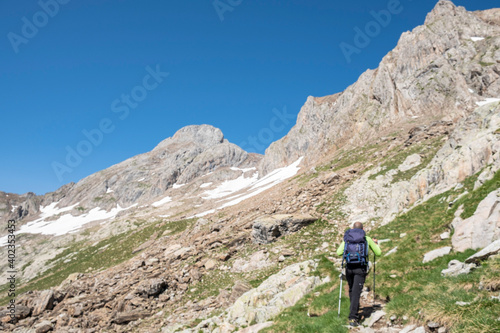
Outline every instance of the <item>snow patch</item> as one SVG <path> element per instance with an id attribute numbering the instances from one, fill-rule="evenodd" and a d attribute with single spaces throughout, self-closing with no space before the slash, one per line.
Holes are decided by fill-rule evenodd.
<path id="1" fill-rule="evenodd" d="M 44 207 L 45 206 L 40 206 L 40 213 L 41 211 L 40 218 L 36 221 L 40 220 L 60 214 L 71 210 L 79 204 L 79 202 L 71 206 L 69 206 L 61 208 L 56 208 L 56 207 L 59 202 L 58 200 L 58 202 L 54 202 Z"/>
<path id="2" fill-rule="evenodd" d="M 468 91 L 471 93 L 475 93 L 473 92 L 475 91 L 470 88 L 468 88 Z"/>
<path id="3" fill-rule="evenodd" d="M 484 37 L 471 37 L 471 40 L 475 42 L 478 41 L 484 40 Z"/>
<path id="4" fill-rule="evenodd" d="M 252 197 L 268 189 L 297 174 L 300 168 L 299 165 L 303 158 L 304 157 L 300 157 L 297 161 L 286 167 L 276 169 L 261 179 L 255 182 L 250 188 L 251 192 L 247 194 L 238 195 L 233 197 L 231 201 L 225 203 L 219 208 L 223 208 L 235 205 L 242 201 Z"/>
<path id="5" fill-rule="evenodd" d="M 19 206 L 12 205 L 11 212 L 14 212 Z"/>
<path id="6" fill-rule="evenodd" d="M 482 106 L 487 104 L 495 102 L 500 101 L 500 98 L 486 98 L 486 100 L 478 102 L 475 103 L 479 106 Z"/>
<path id="7" fill-rule="evenodd" d="M 114 192 L 115 191 L 110 188 L 108 188 L 106 192 L 107 194 L 110 193 Z"/>
<path id="8" fill-rule="evenodd" d="M 141 181 L 145 180 L 144 176 L 143 178 L 137 180 L 137 182 L 141 182 Z"/>
<path id="9" fill-rule="evenodd" d="M 208 187 L 213 183 L 211 182 L 207 182 L 209 183 L 204 183 L 200 185 L 200 188 L 204 188 Z"/>
<path id="10" fill-rule="evenodd" d="M 157 207 L 161 206 L 162 205 L 172 201 L 172 198 L 169 196 L 166 197 L 160 200 L 153 203 L 152 202 L 152 206 Z"/>
<path id="11" fill-rule="evenodd" d="M 120 207 L 119 205 L 108 212 L 98 207 L 91 210 L 87 213 L 79 216 L 74 216 L 70 214 L 65 214 L 54 220 L 46 221 L 45 219 L 52 216 L 71 209 L 78 204 L 63 208 L 56 208 L 57 202 L 45 207 L 41 206 L 40 210 L 42 211 L 41 218 L 28 223 L 22 226 L 16 234 L 25 233 L 51 235 L 58 236 L 77 231 L 79 229 L 84 225 L 91 222 L 101 220 L 113 218 L 121 211 L 131 208 L 136 205 L 125 208 Z M 0 239 L 0 243 L 2 246 L 8 237 L 2 237 Z"/>
<path id="12" fill-rule="evenodd" d="M 256 167 L 247 168 L 243 168 L 231 167 L 230 169 L 234 171 L 243 171 L 241 172 L 245 173 L 252 170 L 256 170 Z"/>
<path id="13" fill-rule="evenodd" d="M 173 187 L 173 189 L 181 188 L 182 187 L 186 185 L 187 184 L 174 184 Z"/>
<path id="14" fill-rule="evenodd" d="M 206 211 L 195 215 L 189 218 L 198 217 L 202 217 L 210 214 L 215 212 L 216 210 L 217 209 L 213 209 Z"/>
<path id="15" fill-rule="evenodd" d="M 215 199 L 224 197 L 241 190 L 251 185 L 256 182 L 258 175 L 257 171 L 251 177 L 245 178 L 243 174 L 239 177 L 237 179 L 225 181 L 219 186 L 212 190 L 205 191 L 203 199 Z"/>

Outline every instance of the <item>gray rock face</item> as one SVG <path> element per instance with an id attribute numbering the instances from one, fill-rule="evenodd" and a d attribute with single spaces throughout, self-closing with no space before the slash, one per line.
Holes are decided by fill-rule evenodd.
<path id="1" fill-rule="evenodd" d="M 500 188 L 498 190 L 491 192 L 484 200 L 480 202 L 473 216 L 464 220 L 458 218 L 454 220 L 453 225 L 455 231 L 452 237 L 453 248 L 457 251 L 462 252 L 469 248 L 476 249 L 485 247 L 495 240 L 500 239 Z"/>
<path id="2" fill-rule="evenodd" d="M 383 58 L 376 70 L 367 70 L 357 81 L 341 93 L 319 98 L 309 97 L 299 113 L 296 124 L 286 136 L 269 147 L 260 166 L 260 171 L 265 173 L 288 164 L 301 156 L 306 156 L 305 162 L 313 162 L 335 146 L 351 143 L 366 142 L 384 129 L 392 127 L 399 122 L 415 117 L 416 121 L 422 123 L 429 119 L 440 119 L 453 120 L 464 116 L 474 110 L 476 101 L 500 96 L 499 64 L 500 27 L 494 13 L 482 13 L 468 12 L 462 7 L 456 7 L 449 1 L 440 1 L 426 19 L 424 25 L 417 27 L 410 32 L 403 33 L 396 47 Z"/>
<path id="3" fill-rule="evenodd" d="M 265 216 L 259 218 L 254 221 L 252 235 L 254 242 L 263 244 L 267 244 L 273 242 L 280 236 L 295 232 L 308 225 L 316 221 L 318 219 L 313 217 L 304 215 L 294 215 L 284 214 L 282 215 Z"/>
<path id="4" fill-rule="evenodd" d="M 441 275 L 444 276 L 457 276 L 461 274 L 466 274 L 471 273 L 469 272 L 477 266 L 473 264 L 466 264 L 461 262 L 457 260 L 451 260 L 448 265 L 448 268 L 441 271 Z"/>
<path id="5" fill-rule="evenodd" d="M 496 240 L 480 251 L 465 260 L 465 263 L 478 263 L 482 260 L 486 259 L 489 257 L 498 253 L 500 253 L 500 240 Z"/>
<path id="6" fill-rule="evenodd" d="M 393 177 L 397 170 L 390 170 L 385 174 L 370 180 L 371 175 L 377 173 L 379 168 L 372 169 L 353 182 L 345 191 L 347 198 L 346 203 L 342 208 L 350 222 L 359 221 L 364 222 L 374 219 L 381 219 L 384 224 L 389 222 L 398 214 L 418 202 L 424 201 L 436 195 L 453 188 L 467 177 L 478 172 L 486 166 L 493 173 L 500 169 L 500 141 L 498 135 L 494 133 L 500 126 L 500 103 L 496 102 L 478 108 L 468 117 L 460 121 L 431 161 L 425 168 L 419 171 L 409 180 L 393 182 Z"/>

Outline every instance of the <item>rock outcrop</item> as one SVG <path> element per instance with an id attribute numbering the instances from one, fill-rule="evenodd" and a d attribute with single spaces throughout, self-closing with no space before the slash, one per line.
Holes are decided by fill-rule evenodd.
<path id="1" fill-rule="evenodd" d="M 452 237 L 452 243 L 455 251 L 463 252 L 467 249 L 475 249 L 484 248 L 494 241 L 500 239 L 500 189 L 492 192 L 484 199 L 480 202 L 473 216 L 464 220 L 456 218 L 452 225 L 455 231 Z"/>
<path id="2" fill-rule="evenodd" d="M 296 124 L 286 136 L 270 145 L 260 166 L 260 170 L 264 173 L 288 164 L 301 156 L 306 156 L 305 163 L 316 161 L 329 151 L 349 143 L 355 145 L 366 142 L 380 135 L 383 131 L 395 127 L 399 122 L 412 120 L 423 125 L 437 119 L 454 120 L 465 116 L 477 108 L 475 103 L 490 98 L 500 98 L 500 26 L 495 18 L 496 11 L 484 13 L 467 12 L 463 7 L 456 7 L 451 1 L 439 1 L 422 26 L 417 27 L 410 32 L 403 33 L 396 47 L 383 58 L 377 69 L 365 71 L 356 82 L 343 92 L 321 98 L 309 97 L 299 113 Z"/>
<path id="3" fill-rule="evenodd" d="M 465 263 L 478 263 L 481 261 L 486 259 L 495 254 L 500 253 L 500 240 L 496 240 L 487 246 L 483 249 L 465 260 Z"/>
<path id="4" fill-rule="evenodd" d="M 280 215 L 264 216 L 255 220 L 253 224 L 253 229 L 252 236 L 255 243 L 267 244 L 273 242 L 280 236 L 295 232 L 308 225 L 315 222 L 318 219 L 311 216 L 301 215 Z"/>
<path id="5" fill-rule="evenodd" d="M 448 268 L 441 271 L 441 275 L 444 276 L 452 276 L 450 277 L 457 276 L 463 274 L 467 274 L 471 272 L 476 266 L 475 264 L 469 264 L 463 263 L 457 260 L 451 260 L 448 264 Z"/>
<path id="6" fill-rule="evenodd" d="M 372 178 L 381 171 L 381 167 L 374 168 L 364 174 L 345 190 L 346 204 L 341 208 L 351 222 L 357 220 L 364 222 L 372 220 L 380 220 L 384 223 L 388 223 L 398 214 L 418 202 L 424 201 L 436 195 L 451 189 L 466 178 L 486 168 L 490 178 L 500 167 L 500 139 L 496 131 L 500 126 L 500 102 L 495 102 L 477 108 L 471 115 L 460 121 L 446 139 L 432 160 L 427 165 L 408 180 L 393 181 L 400 170 L 396 169 L 388 170 L 385 174 Z"/>
<path id="7" fill-rule="evenodd" d="M 242 327 L 247 326 L 251 323 L 256 323 L 263 327 L 267 325 L 268 320 L 279 314 L 285 308 L 292 306 L 306 294 L 328 280 L 322 280 L 317 276 L 309 276 L 318 264 L 312 260 L 290 265 L 268 278 L 259 286 L 246 292 L 235 301 L 222 315 L 204 320 L 194 328 L 183 330 L 182 333 L 209 332 L 217 333 L 230 332 Z"/>

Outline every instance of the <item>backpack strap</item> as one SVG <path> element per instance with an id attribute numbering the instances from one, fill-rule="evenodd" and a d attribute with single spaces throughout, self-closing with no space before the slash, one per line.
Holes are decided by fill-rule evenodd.
<path id="1" fill-rule="evenodd" d="M 342 270 L 343 268 L 344 262 L 347 261 L 346 257 L 348 243 L 349 243 L 348 241 L 344 241 L 345 245 L 344 246 L 344 251 L 342 257 Z M 347 263 L 349 262 L 345 262 Z"/>

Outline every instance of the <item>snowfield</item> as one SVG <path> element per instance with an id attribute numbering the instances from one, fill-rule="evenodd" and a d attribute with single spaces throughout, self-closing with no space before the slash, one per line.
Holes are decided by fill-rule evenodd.
<path id="1" fill-rule="evenodd" d="M 98 207 L 94 208 L 87 213 L 79 216 L 74 216 L 70 214 L 64 214 L 55 219 L 47 221 L 48 218 L 51 218 L 73 209 L 79 203 L 63 208 L 56 208 L 58 202 L 55 202 L 46 207 L 40 206 L 41 214 L 39 218 L 20 227 L 16 234 L 26 233 L 50 235 L 58 236 L 77 231 L 83 226 L 88 223 L 101 220 L 114 219 L 119 212 L 132 208 L 138 204 L 135 204 L 127 208 L 123 208 L 118 205 L 110 211 L 108 212 Z M 0 246 L 7 244 L 7 236 L 0 238 Z"/>
<path id="2" fill-rule="evenodd" d="M 169 196 L 166 197 L 160 200 L 153 203 L 152 202 L 152 206 L 157 207 L 161 206 L 167 203 L 172 201 L 172 198 Z"/>
<path id="3" fill-rule="evenodd" d="M 500 101 L 500 98 L 486 98 L 486 100 L 478 102 L 475 103 L 479 106 L 482 106 L 487 104 L 495 102 Z"/>

